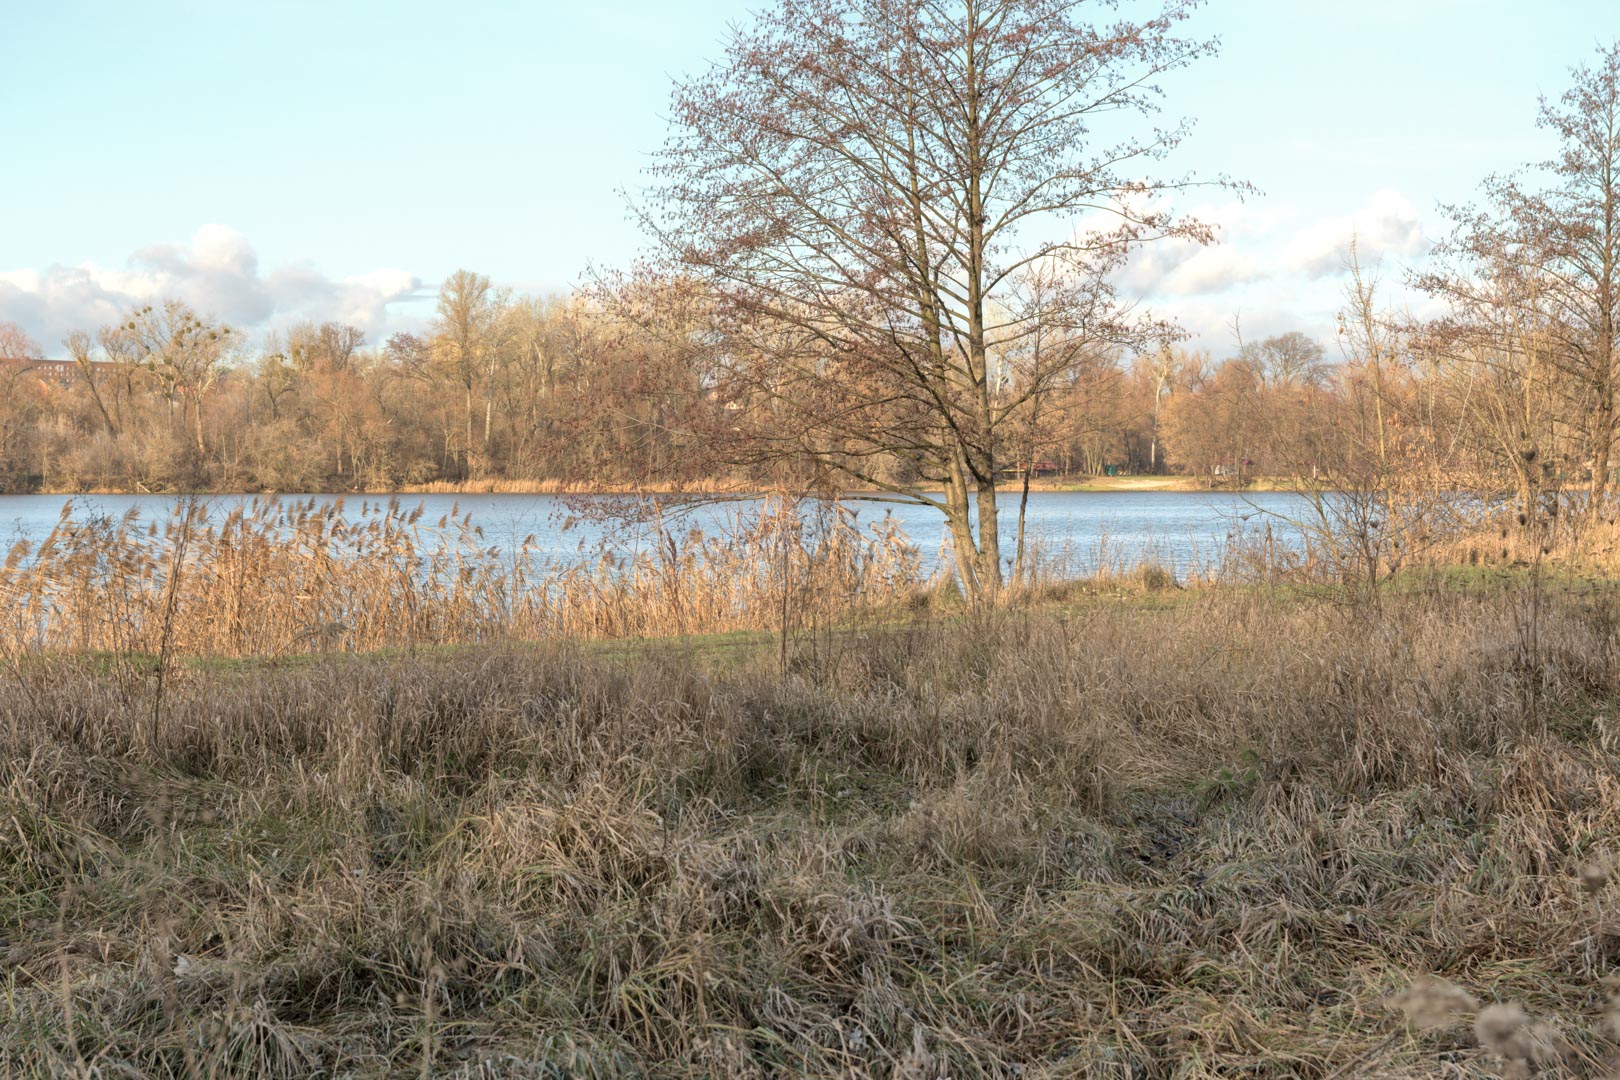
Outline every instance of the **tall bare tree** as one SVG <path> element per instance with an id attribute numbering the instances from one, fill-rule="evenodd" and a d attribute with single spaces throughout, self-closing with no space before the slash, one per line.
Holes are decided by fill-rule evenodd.
<path id="1" fill-rule="evenodd" d="M 349 368 L 357 351 L 365 344 L 365 334 L 359 328 L 329 321 L 318 324 L 306 321 L 289 328 L 286 337 L 286 352 L 289 360 L 301 372 L 323 369 L 341 373 Z"/>
<path id="2" fill-rule="evenodd" d="M 1136 245 L 1166 236 L 1209 242 L 1208 229 L 1167 212 L 1160 197 L 1193 181 L 1142 179 L 1187 134 L 1186 124 L 1154 125 L 1162 96 L 1155 80 L 1214 52 L 1214 42 L 1177 36 L 1198 0 L 1168 0 L 1150 17 L 1132 21 L 1110 0 L 784 0 L 732 34 L 724 61 L 673 91 L 673 133 L 658 157 L 644 223 L 660 243 L 649 271 L 700 282 L 712 297 L 711 326 L 696 342 L 712 349 L 711 381 L 720 400 L 770 403 L 718 416 L 717 432 L 751 460 L 809 460 L 829 487 L 852 481 L 938 508 L 946 517 L 963 585 L 975 599 L 993 596 L 1002 582 L 997 493 L 1016 418 L 1062 370 L 1011 389 L 999 356 L 1038 331 L 1092 343 L 1135 344 L 1148 329 L 1116 300 L 1107 277 Z M 876 464 L 896 458 L 939 495 L 887 480 Z M 1036 311 L 1024 286 L 1035 272 L 1051 280 Z"/>
<path id="3" fill-rule="evenodd" d="M 1161 473 L 1165 462 L 1162 447 L 1162 433 L 1165 399 L 1169 397 L 1209 360 L 1206 354 L 1189 353 L 1168 341 L 1162 341 L 1153 352 L 1137 354 L 1135 367 L 1142 382 L 1151 387 L 1152 397 L 1148 433 L 1149 442 L 1147 468 L 1151 474 Z"/>
<path id="4" fill-rule="evenodd" d="M 1616 397 L 1620 390 L 1620 43 L 1619 39 L 1599 52 L 1597 65 L 1572 70 L 1573 84 L 1556 103 L 1543 98 L 1538 123 L 1559 136 L 1560 153 L 1542 166 L 1554 178 L 1551 188 L 1526 198 L 1518 208 L 1519 215 L 1539 225 L 1534 234 L 1540 238 L 1538 255 L 1551 278 L 1548 294 L 1562 339 L 1554 355 L 1588 387 L 1590 493 L 1594 512 L 1600 512 L 1607 495 L 1616 435 Z"/>
<path id="5" fill-rule="evenodd" d="M 1447 303 L 1449 320 L 1432 328 L 1429 339 L 1447 358 L 1491 379 L 1481 386 L 1483 401 L 1469 397 L 1478 418 L 1495 431 L 1487 437 L 1512 460 L 1521 502 L 1530 499 L 1537 473 L 1554 465 L 1554 428 L 1567 425 L 1579 431 L 1578 449 L 1568 457 L 1588 472 L 1587 497 L 1593 513 L 1603 512 L 1614 464 L 1620 372 L 1620 43 L 1601 49 L 1596 64 L 1572 69 L 1572 85 L 1557 101 L 1542 98 L 1537 123 L 1560 139 L 1559 155 L 1521 173 L 1487 178 L 1481 204 L 1445 208 L 1453 222 L 1452 233 L 1438 246 L 1435 267 L 1415 279 L 1416 286 Z"/>
<path id="6" fill-rule="evenodd" d="M 436 348 L 441 368 L 462 391 L 464 402 L 462 454 L 466 473 L 470 477 L 474 470 L 474 429 L 475 395 L 485 380 L 491 359 L 491 335 L 495 314 L 490 282 L 486 276 L 460 268 L 443 283 L 439 293 Z M 486 418 L 485 443 L 488 439 L 488 422 Z"/>
<path id="7" fill-rule="evenodd" d="M 1540 260 L 1525 258 L 1523 241 L 1512 227 L 1513 223 L 1486 210 L 1453 207 L 1453 232 L 1436 245 L 1428 269 L 1413 278 L 1415 286 L 1444 303 L 1446 313 L 1415 329 L 1414 339 L 1437 374 L 1439 387 L 1447 393 L 1452 421 L 1449 437 L 1477 463 L 1470 483 L 1481 491 L 1510 486 L 1526 525 L 1536 512 L 1544 479 L 1586 451 L 1568 432 L 1589 427 L 1579 416 L 1588 395 L 1563 365 L 1551 362 L 1557 334 L 1548 299 L 1553 274 Z"/>

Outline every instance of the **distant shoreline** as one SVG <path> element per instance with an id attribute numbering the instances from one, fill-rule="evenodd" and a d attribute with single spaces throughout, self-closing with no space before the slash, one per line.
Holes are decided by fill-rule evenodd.
<path id="1" fill-rule="evenodd" d="M 580 495 L 584 496 L 685 495 L 748 497 L 768 494 L 770 490 L 754 486 L 714 483 L 683 486 L 660 483 L 637 486 L 618 484 L 576 484 L 552 481 L 481 480 L 402 485 L 396 488 L 321 492 L 246 491 L 242 490 L 174 491 L 143 491 L 126 488 L 106 488 L 41 491 L 15 494 L 68 498 L 115 495 L 182 497 L 189 495 L 220 496 L 274 496 L 305 497 L 312 495 L 383 497 L 394 495 Z M 1285 477 L 1258 477 L 1240 487 L 1232 484 L 1213 485 L 1203 477 L 1126 475 L 1122 476 L 1031 480 L 1030 493 L 1179 493 L 1270 492 L 1294 490 L 1298 483 Z M 997 487 L 1002 498 L 1017 498 L 1022 488 L 1021 481 L 1011 480 Z M 878 488 L 851 488 L 846 493 L 852 495 L 882 494 Z"/>
<path id="2" fill-rule="evenodd" d="M 1083 480 L 1032 480 L 1030 487 L 1031 492 L 1069 492 L 1092 493 L 1131 492 L 1208 493 L 1221 492 L 1258 492 L 1294 490 L 1296 482 L 1286 477 L 1259 477 L 1246 482 L 1241 486 L 1230 484 L 1212 485 L 1202 477 L 1129 475 L 1125 476 L 1087 478 Z M 1021 485 L 1014 482 L 999 489 L 1016 493 Z"/>

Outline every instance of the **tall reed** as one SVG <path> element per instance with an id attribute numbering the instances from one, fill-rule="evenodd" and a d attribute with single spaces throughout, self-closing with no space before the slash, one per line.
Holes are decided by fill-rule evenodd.
<path id="1" fill-rule="evenodd" d="M 134 509 L 119 517 L 78 514 L 69 502 L 52 531 L 36 546 L 19 540 L 0 569 L 1 644 L 12 654 L 67 651 L 234 657 L 499 641 L 644 636 L 779 629 L 785 621 L 828 620 L 861 606 L 893 604 L 922 583 L 919 557 L 892 525 L 862 530 L 838 507 L 810 508 L 779 502 L 737 514 L 715 535 L 657 523 L 651 544 L 622 556 L 604 550 L 596 560 L 556 567 L 533 535 L 503 549 L 459 508 L 433 522 L 398 500 L 364 501 L 353 514 L 343 500 L 307 500 L 258 499 L 222 510 L 200 502 L 176 505 L 165 520 L 146 521 Z"/>

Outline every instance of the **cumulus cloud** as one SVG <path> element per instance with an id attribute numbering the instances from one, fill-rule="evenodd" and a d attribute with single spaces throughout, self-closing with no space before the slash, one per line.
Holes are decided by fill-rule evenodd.
<path id="1" fill-rule="evenodd" d="M 1231 244 L 1203 246 L 1190 243 L 1159 242 L 1144 248 L 1132 258 L 1119 283 L 1128 290 L 1166 296 L 1199 296 L 1217 293 L 1270 276 L 1271 272 L 1254 250 Z"/>
<path id="2" fill-rule="evenodd" d="M 1428 242 L 1421 216 L 1409 200 L 1393 189 L 1381 189 L 1352 213 L 1302 220 L 1298 210 L 1289 206 L 1258 206 L 1237 202 L 1194 208 L 1189 215 L 1214 226 L 1219 243 L 1208 246 L 1185 243 L 1160 243 L 1144 247 L 1133 259 L 1122 281 L 1127 287 L 1162 296 L 1203 296 L 1272 278 L 1319 278 L 1342 273 L 1350 242 L 1355 239 L 1364 262 L 1374 262 L 1387 256 L 1416 257 L 1426 251 Z"/>
<path id="3" fill-rule="evenodd" d="M 1119 282 L 1126 291 L 1166 297 L 1197 296 L 1215 294 L 1271 276 L 1275 271 L 1265 253 L 1265 240 L 1287 227 L 1286 214 L 1269 205 L 1233 200 L 1226 203 L 1188 207 L 1184 215 L 1213 228 L 1219 243 L 1202 245 L 1188 241 L 1157 241 L 1140 248 L 1132 257 Z"/>
<path id="4" fill-rule="evenodd" d="M 419 297 L 423 282 L 415 275 L 398 269 L 381 269 L 353 277 L 331 278 L 305 262 L 262 271 L 256 251 L 245 235 L 224 225 L 208 224 L 199 229 L 188 244 L 153 244 L 134 252 L 123 267 L 104 267 L 94 263 L 0 271 L 0 320 L 14 320 L 51 351 L 73 329 L 93 329 L 121 318 L 131 307 L 165 298 L 177 298 L 252 335 L 302 319 L 333 320 L 356 325 L 377 341 L 398 319 L 400 307 Z"/>
<path id="5" fill-rule="evenodd" d="M 1343 270 L 1349 245 L 1353 239 L 1364 262 L 1373 262 L 1388 256 L 1415 256 L 1426 250 L 1427 241 L 1420 215 L 1406 198 L 1393 189 L 1383 189 L 1374 193 L 1362 207 L 1349 216 L 1321 218 L 1296 231 L 1289 243 L 1286 262 L 1291 271 L 1313 277 L 1335 275 Z"/>
<path id="6" fill-rule="evenodd" d="M 1407 198 L 1391 188 L 1373 192 L 1360 206 L 1347 214 L 1308 216 L 1292 205 L 1261 202 L 1233 202 L 1192 208 L 1189 214 L 1215 227 L 1219 243 L 1209 246 L 1166 242 L 1149 245 L 1134 255 L 1118 282 L 1123 293 L 1175 319 L 1217 350 L 1232 337 L 1231 324 L 1240 315 L 1246 337 L 1298 328 L 1325 341 L 1332 334 L 1334 314 L 1342 303 L 1341 288 L 1349 246 L 1354 239 L 1364 265 L 1391 259 L 1418 261 L 1430 245 L 1421 215 Z"/>

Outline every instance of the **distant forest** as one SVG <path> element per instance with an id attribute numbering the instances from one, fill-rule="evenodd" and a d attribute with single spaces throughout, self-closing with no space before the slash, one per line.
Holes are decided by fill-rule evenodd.
<path id="1" fill-rule="evenodd" d="M 380 491 L 438 483 L 588 486 L 776 483 L 784 479 L 784 466 L 716 454 L 715 425 L 735 426 L 740 403 L 719 393 L 702 352 L 675 346 L 591 297 L 513 296 L 474 272 L 457 272 L 441 288 L 436 319 L 426 331 L 372 343 L 352 325 L 305 323 L 252 344 L 239 331 L 174 300 L 134 310 L 121 323 L 75 333 L 62 344 L 68 358 L 51 359 L 15 325 L 0 323 L 0 484 L 8 491 Z M 1247 344 L 1225 359 L 1171 345 L 1146 354 L 1098 353 L 1051 393 L 1039 439 L 1011 454 L 1008 470 L 1075 477 L 1101 474 L 1108 466 L 1132 473 L 1175 472 L 1215 477 L 1280 467 L 1279 431 L 1308 440 L 1307 429 L 1327 419 L 1352 370 L 1326 361 L 1322 345 L 1299 332 Z M 870 466 L 888 482 L 917 481 L 897 454 Z M 808 463 L 785 476 L 808 483 L 813 472 Z"/>

